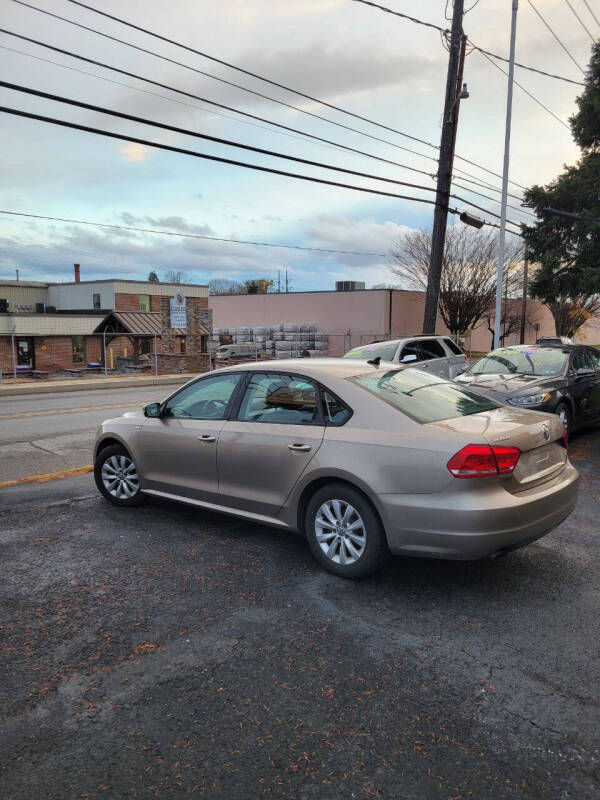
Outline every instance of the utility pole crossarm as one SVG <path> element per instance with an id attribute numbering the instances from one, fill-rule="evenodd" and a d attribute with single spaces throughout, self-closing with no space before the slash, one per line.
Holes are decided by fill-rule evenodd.
<path id="1" fill-rule="evenodd" d="M 454 0 L 447 78 L 438 168 L 431 251 L 423 326 L 423 333 L 435 333 L 437 319 L 441 276 L 446 233 L 449 199 L 451 187 L 455 143 L 465 54 L 466 40 L 463 31 L 464 0 Z"/>

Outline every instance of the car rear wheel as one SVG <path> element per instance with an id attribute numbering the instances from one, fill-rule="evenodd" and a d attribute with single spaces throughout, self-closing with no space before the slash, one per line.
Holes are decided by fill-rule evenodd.
<path id="1" fill-rule="evenodd" d="M 361 578 L 376 572 L 384 565 L 390 554 L 382 525 L 374 509 L 361 493 L 348 486 L 338 483 L 331 483 L 318 490 L 309 501 L 305 517 L 305 533 L 312 552 L 319 563 L 332 573 L 348 578 Z"/>
<path id="2" fill-rule="evenodd" d="M 145 496 L 141 493 L 137 468 L 133 459 L 124 447 L 117 445 L 112 445 L 100 451 L 96 459 L 94 470 L 94 476 L 97 487 L 106 499 L 118 506 L 138 506 L 146 500 Z"/>
<path id="3" fill-rule="evenodd" d="M 563 403 L 559 403 L 555 410 L 555 412 L 560 418 L 566 433 L 567 439 L 571 436 L 572 423 L 572 416 L 570 410 L 567 405 Z"/>

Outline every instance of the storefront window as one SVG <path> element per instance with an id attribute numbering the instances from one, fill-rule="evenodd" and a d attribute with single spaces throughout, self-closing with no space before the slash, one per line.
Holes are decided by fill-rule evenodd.
<path id="1" fill-rule="evenodd" d="M 149 294 L 139 294 L 139 310 L 142 312 L 150 312 L 151 308 L 151 302 Z"/>

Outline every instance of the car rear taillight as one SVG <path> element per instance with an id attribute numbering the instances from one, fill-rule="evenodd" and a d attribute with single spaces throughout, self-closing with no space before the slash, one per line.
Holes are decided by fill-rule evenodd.
<path id="1" fill-rule="evenodd" d="M 469 444 L 453 456 L 447 464 L 447 468 L 454 477 L 461 478 L 474 478 L 504 475 L 512 473 L 519 459 L 521 452 L 517 447 L 493 446 L 478 444 Z"/>

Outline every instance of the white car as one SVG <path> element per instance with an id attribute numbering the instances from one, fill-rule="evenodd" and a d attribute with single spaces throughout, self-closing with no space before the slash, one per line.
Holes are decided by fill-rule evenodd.
<path id="1" fill-rule="evenodd" d="M 371 360 L 378 357 L 382 362 L 387 362 L 395 364 L 409 364 L 423 370 L 448 378 L 453 379 L 464 372 L 468 367 L 468 357 L 451 338 L 437 335 L 421 335 L 372 343 L 354 348 L 347 352 L 342 358 L 362 360 Z"/>

